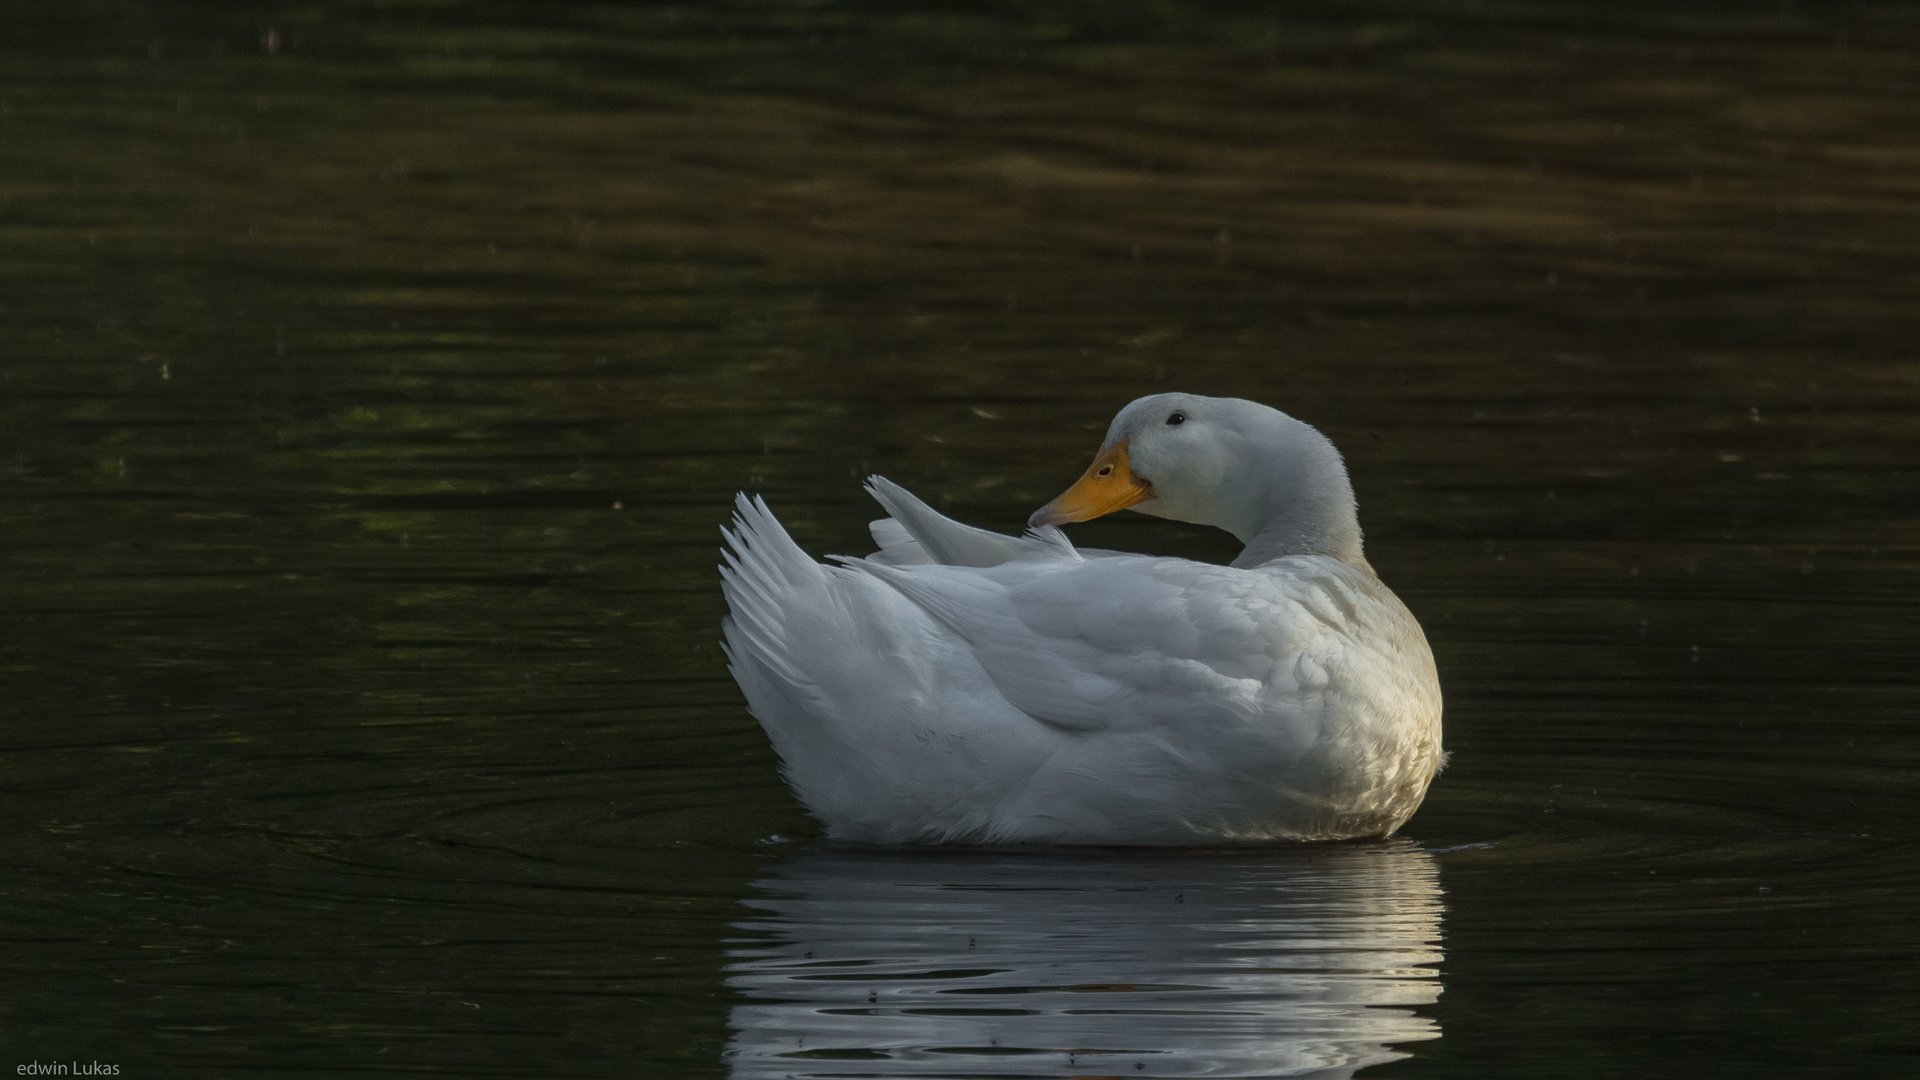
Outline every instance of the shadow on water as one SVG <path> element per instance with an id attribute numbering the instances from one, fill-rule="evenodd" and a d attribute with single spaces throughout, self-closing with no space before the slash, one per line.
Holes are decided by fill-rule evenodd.
<path id="1" fill-rule="evenodd" d="M 1435 1022 L 1413 1010 L 1438 998 L 1442 897 L 1434 858 L 1407 841 L 1252 853 L 910 852 L 832 848 L 800 854 L 773 867 L 747 903 L 761 914 L 738 926 L 772 938 L 733 950 L 727 983 L 749 1000 L 732 1009 L 729 1058 L 735 1078 L 1120 1075 L 1151 1077 L 1351 1077 L 1358 1068 L 1405 1058 L 1394 1046 L 1439 1037 Z"/>

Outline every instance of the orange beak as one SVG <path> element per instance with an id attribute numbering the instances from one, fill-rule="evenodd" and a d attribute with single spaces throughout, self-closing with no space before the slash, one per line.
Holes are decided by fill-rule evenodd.
<path id="1" fill-rule="evenodd" d="M 1137 504 L 1154 497 L 1151 484 L 1133 473 L 1128 458 L 1127 442 L 1123 440 L 1105 453 L 1100 454 L 1076 483 L 1029 518 L 1029 528 L 1090 520 Z"/>

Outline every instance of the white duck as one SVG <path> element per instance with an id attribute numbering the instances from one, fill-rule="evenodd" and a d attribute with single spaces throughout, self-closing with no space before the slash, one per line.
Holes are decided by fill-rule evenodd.
<path id="1" fill-rule="evenodd" d="M 1116 416 L 1096 460 L 1076 484 L 1032 516 L 1024 538 L 955 523 L 879 476 L 867 488 L 891 516 L 871 524 L 880 552 L 822 566 L 799 549 L 762 501 L 741 495 L 721 574 L 732 615 L 723 624 L 731 670 L 772 741 L 794 791 L 834 837 L 875 842 L 1161 844 L 1386 837 L 1413 814 L 1441 763 L 1441 696 L 1431 652 L 1417 622 L 1364 560 L 1353 492 L 1338 450 L 1315 428 L 1253 401 L 1167 393 L 1135 400 Z M 1056 526 L 1124 509 L 1227 529 L 1247 545 L 1230 566 L 1074 548 Z"/>

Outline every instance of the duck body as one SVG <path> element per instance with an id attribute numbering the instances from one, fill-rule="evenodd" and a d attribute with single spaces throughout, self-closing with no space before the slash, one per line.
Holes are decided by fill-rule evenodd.
<path id="1" fill-rule="evenodd" d="M 1075 488 L 1035 516 L 1035 529 L 1023 538 L 985 532 L 945 518 L 878 476 L 868 488 L 891 514 L 872 526 L 880 552 L 823 565 L 801 551 L 762 502 L 741 496 L 722 573 L 731 615 L 723 625 L 732 671 L 772 742 L 795 793 L 836 838 L 875 842 L 1174 844 L 1382 837 L 1413 814 L 1442 761 L 1440 685 L 1419 624 L 1359 555 L 1356 525 L 1350 552 L 1321 538 L 1250 545 L 1235 565 L 1076 549 L 1053 521 L 1076 520 Z M 1150 417 L 1176 409 L 1220 421 L 1220 403 L 1249 406 L 1320 435 L 1265 406 L 1186 394 L 1143 399 Z"/>

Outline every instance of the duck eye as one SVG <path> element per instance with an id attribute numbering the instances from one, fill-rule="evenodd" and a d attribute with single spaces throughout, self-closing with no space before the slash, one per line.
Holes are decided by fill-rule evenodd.
<path id="1" fill-rule="evenodd" d="M 1185 422 L 1187 418 L 1183 412 L 1175 412 L 1170 415 L 1166 421 L 1167 426 L 1176 426 Z"/>
<path id="2" fill-rule="evenodd" d="M 1110 465 L 1101 468 L 1096 475 L 1099 477 L 1104 477 L 1109 476 L 1112 472 L 1112 466 Z"/>

